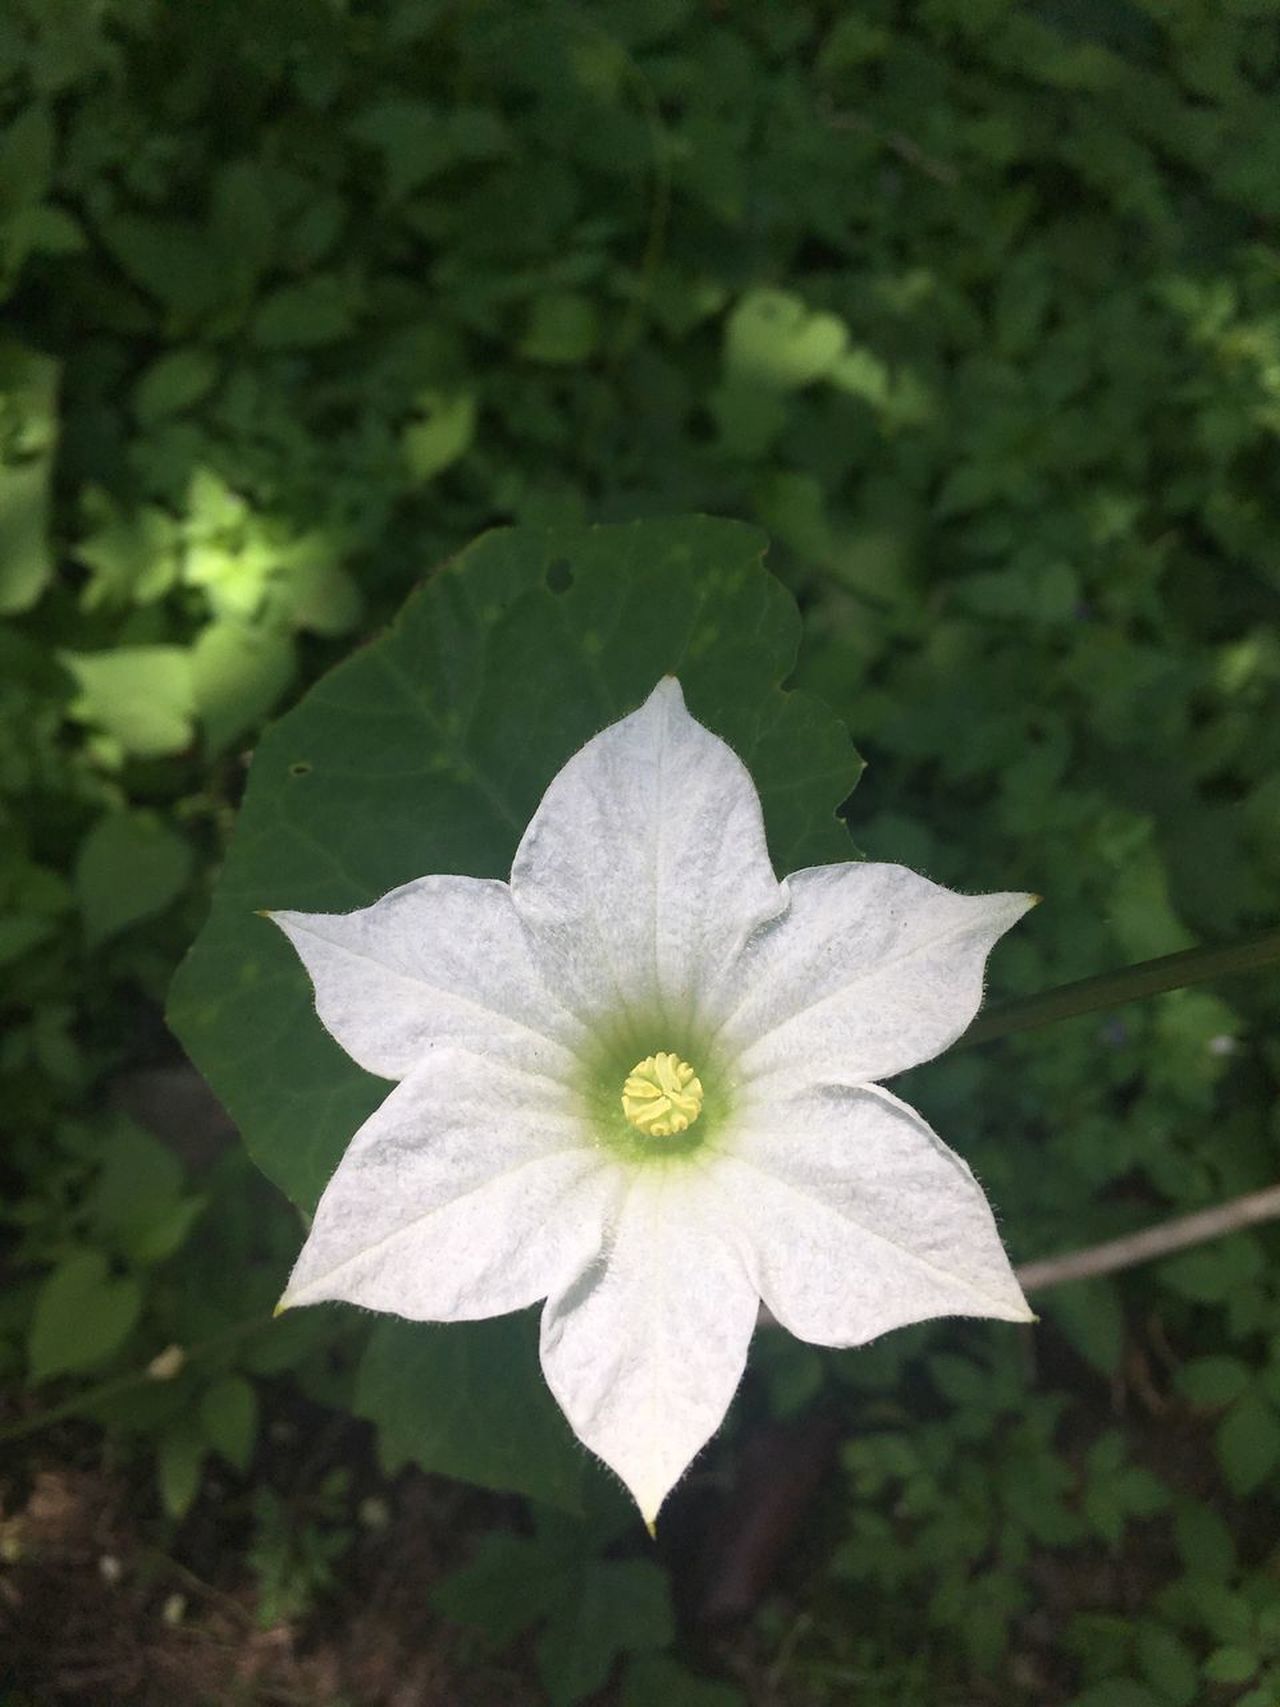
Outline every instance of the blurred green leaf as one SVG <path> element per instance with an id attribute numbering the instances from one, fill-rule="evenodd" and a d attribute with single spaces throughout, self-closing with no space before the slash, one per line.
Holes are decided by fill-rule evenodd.
<path id="1" fill-rule="evenodd" d="M 542 1624 L 535 1646 L 538 1670 L 552 1707 L 572 1707 L 605 1684 L 619 1655 L 666 1648 L 675 1635 L 667 1578 L 656 1564 L 641 1559 L 607 1560 L 594 1556 L 589 1533 L 544 1528 L 532 1539 L 507 1535 L 485 1535 L 471 1562 L 445 1580 L 433 1594 L 433 1604 L 449 1618 L 484 1629 L 495 1649 L 505 1647 L 520 1631 Z"/>
<path id="2" fill-rule="evenodd" d="M 538 1668 L 554 1707 L 570 1707 L 605 1684 L 616 1656 L 664 1647 L 673 1640 L 675 1631 L 666 1576 L 655 1563 L 644 1560 L 594 1562 L 585 1568 L 577 1604 L 550 1619 L 536 1643 Z"/>
<path id="3" fill-rule="evenodd" d="M 799 297 L 785 291 L 762 289 L 747 293 L 734 307 L 726 326 L 725 361 L 728 376 L 775 392 L 800 389 L 828 375 L 845 349 L 849 335 L 843 322 L 834 315 L 811 311 Z"/>
<path id="4" fill-rule="evenodd" d="M 1069 1707 L 1165 1707 L 1164 1698 L 1142 1683 L 1121 1679 L 1113 1679 L 1094 1685 L 1072 1699 Z"/>
<path id="5" fill-rule="evenodd" d="M 161 1435 L 157 1446 L 156 1469 L 163 1507 L 169 1517 L 178 1520 L 186 1516 L 199 1493 L 207 1447 L 200 1432 L 191 1420 L 182 1418 L 168 1427 Z"/>
<path id="6" fill-rule="evenodd" d="M 217 752 L 260 723 L 275 707 L 290 685 L 296 670 L 295 647 L 288 636 L 228 619 L 212 624 L 200 633 L 192 650 L 191 661 L 195 706 L 210 750 Z"/>
<path id="7" fill-rule="evenodd" d="M 358 113 L 349 126 L 353 137 L 382 154 L 389 194 L 398 199 L 455 165 L 500 154 L 505 145 L 505 131 L 497 115 L 483 108 L 435 107 L 425 102 L 392 97 L 375 102 Z"/>
<path id="8" fill-rule="evenodd" d="M 148 367 L 139 379 L 133 394 L 133 405 L 139 421 L 149 424 L 189 408 L 206 396 L 216 382 L 219 374 L 219 364 L 213 353 L 199 346 L 187 346 L 167 352 Z"/>
<path id="9" fill-rule="evenodd" d="M 200 1422 L 206 1444 L 242 1473 L 248 1469 L 255 1443 L 258 1424 L 257 1398 L 252 1384 L 242 1376 L 231 1374 L 219 1379 L 206 1388 L 200 1403 Z"/>
<path id="10" fill-rule="evenodd" d="M 82 503 L 91 529 L 72 546 L 73 555 L 91 570 L 92 576 L 81 597 L 86 608 L 150 603 L 168 592 L 177 577 L 178 529 L 172 517 L 155 505 L 124 512 L 103 492 L 89 490 Z"/>
<path id="11" fill-rule="evenodd" d="M 145 758 L 183 751 L 193 740 L 194 700 L 191 659 L 186 649 L 165 645 L 123 647 L 100 653 L 65 653 L 62 657 L 81 690 L 71 709 L 74 716 L 114 736 L 127 753 Z"/>
<path id="12" fill-rule="evenodd" d="M 1145 1623 L 1139 1627 L 1135 1643 L 1136 1658 L 1143 1676 L 1171 1707 L 1194 1707 L 1201 1685 L 1200 1668 L 1190 1647 L 1175 1632 L 1159 1624 Z"/>
<path id="13" fill-rule="evenodd" d="M 1247 1392 L 1235 1403 L 1219 1425 L 1216 1438 L 1219 1457 L 1224 1475 L 1233 1493 L 1239 1496 L 1251 1494 L 1269 1478 L 1280 1464 L 1280 1415 L 1259 1393 Z"/>
<path id="14" fill-rule="evenodd" d="M 1209 1406 L 1228 1405 L 1242 1394 L 1251 1381 L 1249 1367 L 1239 1359 L 1225 1356 L 1209 1356 L 1190 1360 L 1178 1370 L 1177 1383 L 1183 1394 L 1195 1404 Z"/>
<path id="15" fill-rule="evenodd" d="M 1222 1515 L 1203 1503 L 1196 1502 L 1180 1505 L 1175 1516 L 1175 1536 L 1184 1567 L 1190 1573 L 1224 1579 L 1232 1575 L 1236 1567 L 1236 1549 L 1231 1530 Z"/>
<path id="16" fill-rule="evenodd" d="M 1259 1668 L 1260 1660 L 1256 1653 L 1244 1648 L 1222 1647 L 1210 1654 L 1204 1664 L 1204 1676 L 1209 1682 L 1229 1685 L 1246 1683 L 1255 1677 Z"/>
<path id="17" fill-rule="evenodd" d="M 302 282 L 279 286 L 264 298 L 255 313 L 252 324 L 252 334 L 256 343 L 265 349 L 304 349 L 335 342 L 348 335 L 354 325 L 356 304 L 350 287 L 337 275 L 317 274 Z"/>
<path id="18" fill-rule="evenodd" d="M 25 107 L 5 127 L 0 136 L 0 209 L 28 205 L 41 201 L 50 187 L 56 138 L 51 110 L 47 102 L 38 99 Z"/>
<path id="19" fill-rule="evenodd" d="M 468 392 L 452 393 L 434 391 L 421 393 L 416 400 L 415 416 L 402 429 L 401 444 L 408 468 L 415 479 L 422 481 L 430 479 L 458 460 L 469 448 L 474 437 L 477 415 L 475 397 Z"/>
<path id="20" fill-rule="evenodd" d="M 98 222 L 98 235 L 126 277 L 146 295 L 176 315 L 182 323 L 193 322 L 208 314 L 221 300 L 224 285 L 217 266 L 212 264 L 207 237 L 201 226 L 187 217 L 160 218 L 129 212 L 112 212 Z"/>
<path id="21" fill-rule="evenodd" d="M 1046 1298 L 1042 1308 L 1080 1355 L 1104 1376 L 1114 1376 L 1120 1369 L 1125 1347 L 1125 1319 L 1119 1290 L 1115 1282 L 1104 1278 L 1056 1288 Z"/>
<path id="22" fill-rule="evenodd" d="M 126 1339 L 139 1315 L 142 1297 L 136 1280 L 126 1276 L 112 1276 L 106 1256 L 95 1249 L 69 1256 L 46 1277 L 37 1296 L 27 1347 L 32 1382 L 39 1383 L 58 1375 L 90 1369 L 108 1360 Z"/>
<path id="23" fill-rule="evenodd" d="M 746 1707 L 746 1697 L 735 1686 L 691 1673 L 667 1654 L 642 1654 L 631 1661 L 625 1672 L 620 1707 L 704 1707 Z"/>
<path id="24" fill-rule="evenodd" d="M 101 1141 L 99 1175 L 88 1205 L 96 1227 L 105 1237 L 130 1241 L 155 1220 L 168 1215 L 181 1198 L 184 1180 L 183 1167 L 172 1151 L 161 1141 L 123 1117 L 116 1117 Z"/>
<path id="25" fill-rule="evenodd" d="M 138 921 L 159 914 L 183 891 L 191 876 L 194 861 L 191 845 L 152 812 L 112 812 L 99 819 L 80 846 L 75 865 L 75 888 L 89 945 L 97 945 Z"/>
<path id="26" fill-rule="evenodd" d="M 56 400 L 59 370 L 56 361 L 11 342 L 0 342 L 0 616 L 19 614 L 35 604 L 53 574 L 53 559 L 50 541 L 52 456 L 57 432 Z"/>
<path id="27" fill-rule="evenodd" d="M 530 305 L 527 323 L 518 343 L 519 353 L 531 361 L 555 365 L 581 363 L 594 353 L 600 338 L 600 323 L 597 309 L 591 299 L 575 292 L 557 292 L 538 295 Z"/>

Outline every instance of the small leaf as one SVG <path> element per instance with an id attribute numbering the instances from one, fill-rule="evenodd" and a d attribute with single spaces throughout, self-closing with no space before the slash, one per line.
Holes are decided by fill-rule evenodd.
<path id="1" fill-rule="evenodd" d="M 42 459 L 11 465 L 0 465 L 0 613 L 11 614 L 29 609 L 37 600 L 53 573 L 48 537 L 50 513 L 48 464 Z"/>
<path id="2" fill-rule="evenodd" d="M 1125 1339 L 1125 1321 L 1119 1290 L 1112 1280 L 1099 1279 L 1076 1283 L 1056 1289 L 1045 1302 L 1045 1312 L 1081 1357 L 1105 1376 L 1112 1376 L 1119 1370 L 1123 1356 Z"/>
<path id="3" fill-rule="evenodd" d="M 169 1428 L 160 1438 L 156 1456 L 157 1476 L 164 1509 L 171 1518 L 180 1519 L 185 1516 L 193 1504 L 199 1491 L 206 1449 L 203 1437 L 190 1421 L 184 1418 Z"/>
<path id="4" fill-rule="evenodd" d="M 1216 1304 L 1228 1299 L 1238 1288 L 1257 1278 L 1265 1271 L 1266 1262 L 1256 1238 L 1249 1234 L 1237 1233 L 1216 1244 L 1167 1259 L 1159 1266 L 1159 1279 L 1177 1294 L 1194 1302 Z"/>
<path id="5" fill-rule="evenodd" d="M 326 560 L 311 559 L 292 566 L 279 587 L 280 603 L 294 627 L 326 635 L 340 635 L 348 632 L 356 625 L 362 610 L 362 598 L 355 580 L 337 564 Z"/>
<path id="6" fill-rule="evenodd" d="M 1228 1484 L 1234 1494 L 1243 1496 L 1253 1492 L 1272 1474 L 1280 1460 L 1280 1417 L 1259 1393 L 1249 1391 L 1228 1412 L 1218 1427 L 1216 1439 L 1219 1459 Z"/>
<path id="7" fill-rule="evenodd" d="M 746 1697 L 733 1685 L 691 1673 L 668 1654 L 656 1653 L 639 1656 L 626 1669 L 620 1707 L 715 1707 L 747 1707 Z"/>
<path id="8" fill-rule="evenodd" d="M 1128 1679 L 1110 1679 L 1093 1686 L 1071 1700 L 1070 1707 L 1167 1707 L 1161 1698 L 1145 1685 Z"/>
<path id="9" fill-rule="evenodd" d="M 137 1282 L 129 1277 L 112 1278 L 105 1255 L 97 1251 L 83 1251 L 63 1261 L 45 1280 L 38 1293 L 28 1341 L 28 1357 L 33 1384 L 60 1374 L 92 1368 L 108 1360 L 124 1341 L 138 1319 L 142 1298 Z"/>
<path id="10" fill-rule="evenodd" d="M 49 107 L 45 101 L 35 101 L 23 108 L 0 134 L 0 201 L 6 208 L 25 207 L 40 202 L 48 191 L 53 169 L 56 135 Z"/>
<path id="11" fill-rule="evenodd" d="M 62 208 L 47 203 L 26 210 L 18 216 L 17 223 L 31 252 L 52 255 L 68 255 L 82 252 L 89 244 L 80 224 L 72 215 Z"/>
<path id="12" fill-rule="evenodd" d="M 577 292 L 550 292 L 536 297 L 530 306 L 528 322 L 517 346 L 519 353 L 528 360 L 562 366 L 586 361 L 595 351 L 600 335 L 599 315 L 592 300 Z"/>
<path id="13" fill-rule="evenodd" d="M 1193 1654 L 1177 1634 L 1162 1625 L 1144 1624 L 1139 1627 L 1135 1643 L 1135 1655 L 1144 1677 L 1160 1694 L 1169 1707 L 1192 1707 L 1199 1691 L 1200 1671 Z"/>
<path id="14" fill-rule="evenodd" d="M 187 321 L 205 315 L 223 299 L 225 281 L 217 267 L 211 264 L 207 234 L 195 221 L 181 219 L 161 219 L 121 211 L 100 220 L 98 234 L 120 268 L 133 283 L 167 309 Z"/>
<path id="15" fill-rule="evenodd" d="M 296 669 L 295 645 L 288 635 L 226 619 L 204 629 L 195 642 L 191 655 L 195 703 L 209 748 L 217 753 L 261 723 L 279 702 L 293 680 Z"/>
<path id="16" fill-rule="evenodd" d="M 156 506 L 148 505 L 122 512 L 106 494 L 91 488 L 83 503 L 91 530 L 72 547 L 72 554 L 92 571 L 92 578 L 80 594 L 84 608 L 91 611 L 106 605 L 146 604 L 157 599 L 169 590 L 178 574 L 178 531 L 172 517 Z"/>
<path id="17" fill-rule="evenodd" d="M 140 422 L 147 425 L 187 409 L 206 396 L 218 378 L 219 364 L 211 352 L 197 345 L 171 350 L 146 369 L 135 387 L 133 399 L 134 410 Z"/>
<path id="18" fill-rule="evenodd" d="M 498 117 L 487 109 L 459 108 L 452 103 L 440 110 L 423 101 L 392 97 L 377 101 L 357 114 L 349 125 L 351 136 L 383 154 L 389 193 L 394 198 L 400 198 L 452 166 L 469 160 L 487 158 L 504 150 L 505 133 Z"/>
<path id="19" fill-rule="evenodd" d="M 1205 1504 L 1194 1502 L 1180 1506 L 1175 1518 L 1175 1538 L 1184 1567 L 1190 1576 L 1200 1575 L 1225 1580 L 1234 1573 L 1236 1566 L 1236 1547 L 1230 1528 L 1220 1514 Z"/>
<path id="20" fill-rule="evenodd" d="M 798 390 L 829 374 L 848 343 L 848 333 L 843 321 L 834 315 L 811 311 L 799 297 L 775 289 L 758 289 L 745 294 L 732 312 L 726 328 L 725 364 L 729 376 L 774 391 Z"/>
<path id="21" fill-rule="evenodd" d="M 1228 1685 L 1246 1683 L 1254 1677 L 1259 1667 L 1260 1657 L 1249 1649 L 1234 1647 L 1224 1647 L 1216 1650 L 1205 1660 L 1203 1668 L 1204 1675 L 1209 1681 Z"/>
<path id="22" fill-rule="evenodd" d="M 46 915 L 0 913 L 0 968 L 15 961 L 55 933 L 56 927 L 55 921 Z"/>
<path id="23" fill-rule="evenodd" d="M 156 645 L 120 648 L 98 653 L 63 653 L 62 659 L 77 681 L 81 693 L 71 708 L 74 716 L 113 735 L 128 753 L 141 757 L 155 757 L 184 750 L 192 741 L 193 692 L 190 656 L 184 648 Z"/>
<path id="24" fill-rule="evenodd" d="M 506 1533 L 488 1533 L 481 1535 L 469 1562 L 443 1579 L 430 1594 L 432 1607 L 446 1618 L 484 1633 L 493 1652 L 505 1648 L 516 1636 L 544 1618 L 564 1590 L 559 1573 L 546 1558 L 539 1542 Z"/>
<path id="25" fill-rule="evenodd" d="M 94 825 L 78 851 L 74 880 L 77 899 L 84 918 L 86 941 L 96 946 L 136 922 L 162 912 L 183 890 L 192 874 L 193 854 L 189 844 L 152 813 L 138 811 L 109 813 Z"/>
<path id="26" fill-rule="evenodd" d="M 0 343 L 0 419 L 11 416 L 15 424 L 0 447 L 5 459 L 0 465 L 0 615 L 18 614 L 32 607 L 53 575 L 50 533 L 52 454 L 57 434 L 57 364 L 41 354 L 10 342 Z"/>
<path id="27" fill-rule="evenodd" d="M 615 1658 L 622 1653 L 664 1648 L 674 1639 L 674 1623 L 667 1580 L 661 1568 L 647 1560 L 589 1561 L 583 1571 L 577 1603 L 556 1609 L 536 1645 L 538 1669 L 554 1707 L 570 1707 L 605 1684 Z"/>
<path id="28" fill-rule="evenodd" d="M 401 430 L 401 447 L 410 472 L 415 479 L 422 481 L 432 478 L 463 456 L 470 446 L 474 437 L 476 421 L 476 402 L 472 393 L 430 391 L 421 393 L 417 401 L 418 415 Z"/>
<path id="29" fill-rule="evenodd" d="M 1194 1404 L 1206 1406 L 1221 1406 L 1231 1403 L 1241 1395 L 1250 1382 L 1250 1370 L 1241 1360 L 1225 1356 L 1215 1355 L 1195 1359 L 1182 1366 L 1177 1375 L 1177 1384 L 1181 1392 Z"/>
<path id="30" fill-rule="evenodd" d="M 318 274 L 302 282 L 281 285 L 261 302 L 252 321 L 252 337 L 260 347 L 268 349 L 309 348 L 339 341 L 353 329 L 356 305 L 349 287 L 336 275 Z"/>
<path id="31" fill-rule="evenodd" d="M 129 1237 L 155 1219 L 168 1215 L 180 1200 L 183 1183 L 183 1168 L 176 1155 L 156 1138 L 124 1118 L 119 1116 L 101 1144 L 102 1166 L 94 1189 L 88 1200 L 88 1209 L 96 1229 L 110 1240 Z"/>
<path id="32" fill-rule="evenodd" d="M 248 1467 L 256 1439 L 258 1411 L 256 1393 L 251 1383 L 242 1376 L 232 1374 L 215 1381 L 205 1392 L 200 1403 L 200 1422 L 206 1442 L 235 1468 L 243 1473 Z"/>

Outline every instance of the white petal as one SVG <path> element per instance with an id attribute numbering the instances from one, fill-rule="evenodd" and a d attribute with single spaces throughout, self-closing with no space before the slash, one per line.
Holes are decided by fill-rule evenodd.
<path id="1" fill-rule="evenodd" d="M 337 1298 L 418 1320 L 466 1320 L 526 1308 L 579 1271 L 601 1245 L 605 1215 L 623 1186 L 618 1166 L 594 1146 L 569 1090 L 501 1063 L 485 1063 L 467 1052 L 439 1049 L 395 1088 L 357 1133 L 323 1196 L 282 1302 L 287 1307 Z"/>
<path id="2" fill-rule="evenodd" d="M 542 1363 L 547 1382 L 580 1439 L 619 1474 L 650 1524 L 672 1486 L 721 1423 L 741 1377 L 758 1309 L 757 1296 L 713 1197 L 708 1193 L 709 1169 L 645 1167 L 637 1172 L 601 1257 L 546 1303 L 542 1331 Z"/>
<path id="3" fill-rule="evenodd" d="M 867 862 L 805 869 L 785 880 L 790 909 L 753 937 L 733 971 L 741 995 L 718 1035 L 747 1080 L 804 1063 L 811 1076 L 860 1083 L 886 1078 L 939 1053 L 965 1031 L 980 1007 L 985 960 L 996 940 L 1034 904 L 1034 896 L 1014 893 L 968 896 L 954 893 L 903 867 Z"/>
<path id="4" fill-rule="evenodd" d="M 773 1103 L 745 1111 L 714 1165 L 725 1214 L 737 1224 L 760 1295 L 779 1322 L 802 1339 L 833 1346 L 856 1346 L 907 1323 L 948 1315 L 983 1316 L 1018 1322 L 1033 1319 L 1005 1254 L 986 1198 L 969 1169 L 913 1110 L 879 1087 L 825 1087 L 796 1090 Z"/>
<path id="5" fill-rule="evenodd" d="M 748 771 L 728 746 L 688 714 L 678 682 L 665 677 L 639 710 L 601 732 L 565 765 L 550 785 L 520 844 L 510 878 L 516 905 L 530 926 L 540 964 L 556 993 L 579 1014 L 617 1016 L 637 1012 L 687 1021 L 697 1018 L 707 995 L 752 931 L 785 903 L 769 861 L 759 798 Z"/>
<path id="6" fill-rule="evenodd" d="M 364 1069 L 387 1078 L 402 1079 L 431 1048 L 444 1042 L 562 1076 L 573 1069 L 572 1049 L 581 1029 L 554 1001 L 536 969 L 506 883 L 445 874 L 425 877 L 393 890 L 368 907 L 344 915 L 279 911 L 269 915 L 291 940 L 312 979 L 318 1016 L 343 1049 Z"/>

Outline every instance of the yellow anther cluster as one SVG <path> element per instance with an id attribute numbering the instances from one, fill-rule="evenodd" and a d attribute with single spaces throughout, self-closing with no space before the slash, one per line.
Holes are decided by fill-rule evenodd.
<path id="1" fill-rule="evenodd" d="M 692 1067 L 673 1053 L 660 1052 L 639 1062 L 626 1079 L 621 1097 L 622 1107 L 627 1120 L 644 1134 L 655 1137 L 669 1137 L 683 1132 L 697 1120 L 703 1103 L 703 1087 Z"/>

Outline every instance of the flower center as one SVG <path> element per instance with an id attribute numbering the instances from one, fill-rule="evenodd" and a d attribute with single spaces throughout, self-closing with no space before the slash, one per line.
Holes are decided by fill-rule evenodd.
<path id="1" fill-rule="evenodd" d="M 698 1119 L 703 1103 L 703 1087 L 693 1068 L 673 1053 L 661 1052 L 644 1059 L 632 1069 L 624 1084 L 621 1102 L 626 1119 L 645 1135 L 662 1138 L 682 1133 Z"/>

